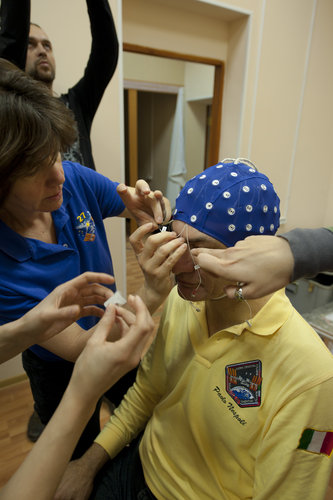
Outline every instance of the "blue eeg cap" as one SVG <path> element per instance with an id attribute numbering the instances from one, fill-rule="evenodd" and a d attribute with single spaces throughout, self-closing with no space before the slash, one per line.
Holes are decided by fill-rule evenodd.
<path id="1" fill-rule="evenodd" d="M 244 239 L 250 235 L 274 235 L 279 227 L 280 212 L 279 208 L 280 200 L 267 176 L 258 172 L 250 161 L 243 159 L 232 160 L 227 159 L 205 170 L 187 182 L 176 200 L 176 206 L 173 216 L 173 220 L 180 220 L 200 231 L 218 240 L 228 247 L 232 246 L 238 241 Z"/>

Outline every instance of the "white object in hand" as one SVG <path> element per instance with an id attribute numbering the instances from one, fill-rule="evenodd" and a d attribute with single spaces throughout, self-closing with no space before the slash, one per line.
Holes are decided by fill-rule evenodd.
<path id="1" fill-rule="evenodd" d="M 127 303 L 126 299 L 121 295 L 122 294 L 118 291 L 116 291 L 111 297 L 104 302 L 104 307 L 106 307 L 110 304 L 113 304 L 121 306 Z"/>

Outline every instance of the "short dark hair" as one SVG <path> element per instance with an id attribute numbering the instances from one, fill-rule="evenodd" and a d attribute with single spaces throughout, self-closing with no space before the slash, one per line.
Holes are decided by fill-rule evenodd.
<path id="1" fill-rule="evenodd" d="M 13 184 L 18 178 L 31 175 L 37 172 L 39 168 L 45 167 L 53 164 L 59 152 L 67 151 L 75 140 L 77 135 L 75 123 L 72 113 L 58 98 L 52 96 L 48 88 L 42 83 L 36 81 L 8 61 L 0 58 L 0 207 L 8 195 Z"/>

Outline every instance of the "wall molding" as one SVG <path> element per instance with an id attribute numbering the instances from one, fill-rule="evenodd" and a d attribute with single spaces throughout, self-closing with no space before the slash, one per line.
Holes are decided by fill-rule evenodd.
<path id="1" fill-rule="evenodd" d="M 154 92 L 159 93 L 178 94 L 181 86 L 165 84 L 150 82 L 124 79 L 123 84 L 124 89 L 132 89 L 142 91 Z"/>
<path id="2" fill-rule="evenodd" d="M 19 375 L 9 378 L 0 380 L 0 389 L 8 386 L 13 385 L 20 382 L 28 380 L 28 378 L 26 374 L 25 373 L 20 375 Z"/>

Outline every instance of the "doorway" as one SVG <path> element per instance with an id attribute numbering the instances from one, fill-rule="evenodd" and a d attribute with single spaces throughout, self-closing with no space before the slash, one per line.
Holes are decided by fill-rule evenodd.
<path id="1" fill-rule="evenodd" d="M 154 91 L 130 89 L 124 88 L 125 142 L 125 182 L 133 186 L 138 177 L 147 180 L 152 190 L 159 189 L 166 193 L 168 169 L 168 163 L 172 131 L 177 99 L 177 94 L 170 92 L 159 92 L 155 89 Z"/>
<path id="2" fill-rule="evenodd" d="M 223 61 L 160 50 L 124 43 L 124 73 L 125 77 L 124 88 L 125 132 L 126 182 L 132 185 L 141 177 L 148 181 L 153 189 L 159 188 L 165 191 L 168 174 L 168 151 L 170 144 L 173 120 L 179 88 L 185 85 L 179 74 L 186 69 L 187 80 L 191 82 L 190 89 L 186 88 L 185 113 L 186 123 L 192 125 L 185 130 L 185 140 L 188 145 L 186 149 L 186 160 L 187 179 L 218 161 L 219 142 L 220 138 L 224 67 Z M 158 77 L 151 75 L 152 60 L 161 64 Z M 129 54 L 132 58 L 128 64 L 130 77 L 126 77 L 126 58 Z M 140 57 L 138 75 L 133 69 L 138 62 L 133 59 L 133 55 Z M 173 71 L 176 75 L 173 80 L 170 75 Z M 171 71 L 167 70 L 167 64 L 171 64 Z M 165 83 L 156 83 L 157 79 Z"/>

